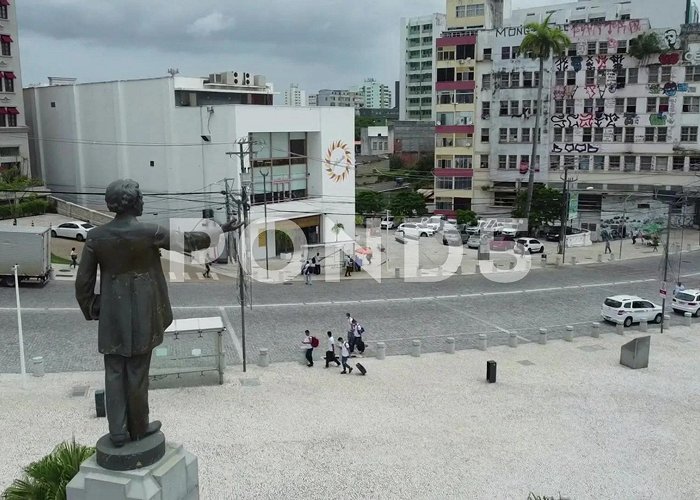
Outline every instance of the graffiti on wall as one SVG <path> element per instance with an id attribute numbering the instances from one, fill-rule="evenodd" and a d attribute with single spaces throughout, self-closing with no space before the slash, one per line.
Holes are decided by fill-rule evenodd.
<path id="1" fill-rule="evenodd" d="M 560 56 L 554 59 L 554 63 L 556 71 L 565 71 L 572 70 L 579 73 L 584 67 L 584 62 L 586 70 L 592 70 L 597 69 L 600 71 L 608 69 L 619 71 L 623 69 L 623 65 L 625 58 L 625 54 L 615 54 L 609 55 L 605 54 L 596 56 L 590 55 L 585 56 L 585 61 L 583 55 L 569 56 Z"/>
<path id="2" fill-rule="evenodd" d="M 553 124 L 554 128 L 582 128 L 595 127 L 599 128 L 610 127 L 615 127 L 621 116 L 616 113 L 611 113 L 597 112 L 595 113 L 582 113 L 556 114 L 552 115 L 550 119 Z"/>
<path id="3" fill-rule="evenodd" d="M 663 40 L 667 43 L 667 48 L 671 50 L 675 50 L 678 48 L 679 38 L 678 31 L 675 29 L 667 29 L 663 35 Z"/>
<path id="4" fill-rule="evenodd" d="M 657 114 L 653 114 L 649 115 L 649 122 L 651 126 L 667 126 L 667 118 L 668 118 L 666 113 L 659 113 Z"/>
<path id="5" fill-rule="evenodd" d="M 594 40 L 598 40 L 606 37 L 615 43 L 609 43 L 609 47 L 613 48 L 617 48 L 617 41 L 615 37 L 626 35 L 634 35 L 650 28 L 648 20 L 619 20 L 617 21 L 594 22 L 560 25 L 557 26 L 566 32 L 570 39 L 575 42 L 585 41 L 589 39 Z M 497 38 L 525 36 L 531 31 L 523 26 L 511 27 L 497 28 L 495 34 Z M 585 51 L 578 53 L 585 53 Z"/>
<path id="6" fill-rule="evenodd" d="M 574 85 L 556 85 L 553 89 L 552 93 L 554 100 L 573 99 L 578 86 Z"/>
<path id="7" fill-rule="evenodd" d="M 663 65 L 672 65 L 677 64 L 680 60 L 680 54 L 677 52 L 670 52 L 672 53 L 660 54 L 658 57 L 659 63 Z"/>
<path id="8" fill-rule="evenodd" d="M 561 153 L 565 152 L 570 153 L 596 153 L 599 151 L 599 147 L 595 145 L 586 143 L 567 143 L 563 144 L 553 143 L 551 151 L 553 153 Z"/>

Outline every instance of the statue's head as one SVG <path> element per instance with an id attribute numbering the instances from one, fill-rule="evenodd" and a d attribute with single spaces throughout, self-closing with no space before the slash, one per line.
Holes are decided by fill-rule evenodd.
<path id="1" fill-rule="evenodd" d="M 117 214 L 128 214 L 136 216 L 142 215 L 143 207 L 143 198 L 137 182 L 131 179 L 121 179 L 112 182 L 108 186 L 105 193 L 105 199 L 108 210 Z"/>

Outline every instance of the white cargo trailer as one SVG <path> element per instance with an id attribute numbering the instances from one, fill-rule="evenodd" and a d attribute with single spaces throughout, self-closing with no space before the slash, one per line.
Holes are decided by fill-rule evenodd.
<path id="1" fill-rule="evenodd" d="M 9 286 L 14 286 L 14 277 L 13 266 L 18 265 L 18 282 L 34 280 L 44 283 L 50 278 L 51 269 L 50 228 L 13 226 L 0 228 L 0 285 Z"/>

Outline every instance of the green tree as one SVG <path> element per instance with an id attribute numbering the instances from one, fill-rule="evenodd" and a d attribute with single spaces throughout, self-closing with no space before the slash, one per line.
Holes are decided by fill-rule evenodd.
<path id="1" fill-rule="evenodd" d="M 341 223 L 336 223 L 336 224 L 332 226 L 331 230 L 336 236 L 336 242 L 338 241 L 338 237 L 340 232 L 344 230 L 344 225 Z"/>
<path id="2" fill-rule="evenodd" d="M 629 45 L 629 54 L 641 61 L 643 61 L 651 55 L 664 52 L 660 39 L 657 33 L 653 32 L 648 32 L 639 35 L 633 39 L 630 40 Z"/>
<path id="3" fill-rule="evenodd" d="M 537 185 L 533 191 L 528 221 L 528 227 L 531 229 L 540 227 L 544 225 L 560 219 L 563 200 L 563 192 L 541 185 Z M 525 218 L 527 203 L 527 193 L 523 191 L 517 194 L 515 205 L 513 212 L 513 216 L 519 218 Z"/>
<path id="4" fill-rule="evenodd" d="M 389 160 L 389 169 L 392 170 L 401 170 L 405 168 L 405 163 L 401 156 L 395 154 L 391 154 Z"/>
<path id="5" fill-rule="evenodd" d="M 427 172 L 431 172 L 434 168 L 435 163 L 433 155 L 429 154 L 421 154 L 417 161 L 415 163 L 413 167 L 415 170 Z"/>
<path id="6" fill-rule="evenodd" d="M 384 199 L 382 194 L 374 191 L 356 191 L 355 210 L 357 214 L 372 214 L 380 212 L 384 209 Z"/>
<path id="7" fill-rule="evenodd" d="M 528 32 L 521 43 L 519 52 L 531 58 L 539 60 L 539 71 L 537 100 L 538 104 L 535 119 L 535 133 L 533 138 L 529 172 L 527 196 L 524 213 L 524 217 L 529 219 L 532 204 L 534 184 L 535 163 L 537 152 L 537 144 L 539 135 L 540 117 L 542 110 L 542 93 L 544 77 L 544 61 L 551 56 L 563 54 L 572 42 L 569 38 L 559 27 L 550 24 L 551 13 L 549 14 L 542 23 L 528 23 L 525 27 Z"/>
<path id="8" fill-rule="evenodd" d="M 415 215 L 419 216 L 427 213 L 426 203 L 424 197 L 418 193 L 413 191 L 409 192 L 400 192 L 396 194 L 391 198 L 389 206 L 392 215 L 397 216 L 411 216 Z"/>
<path id="9" fill-rule="evenodd" d="M 470 226 L 477 225 L 478 219 L 476 213 L 470 210 L 456 210 L 456 219 L 458 224 L 464 224 Z"/>

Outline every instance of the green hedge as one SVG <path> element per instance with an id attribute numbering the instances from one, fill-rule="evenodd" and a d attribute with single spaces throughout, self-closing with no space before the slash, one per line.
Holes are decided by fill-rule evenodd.
<path id="1" fill-rule="evenodd" d="M 16 217 L 24 217 L 45 214 L 49 208 L 49 204 L 47 200 L 43 198 L 38 198 L 30 198 L 22 201 L 16 206 L 12 203 L 0 205 L 0 219 L 8 219 Z"/>

